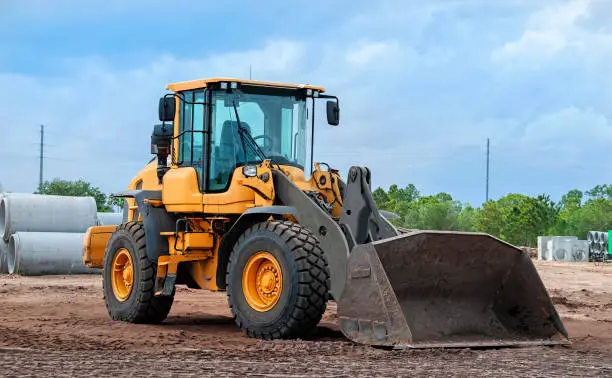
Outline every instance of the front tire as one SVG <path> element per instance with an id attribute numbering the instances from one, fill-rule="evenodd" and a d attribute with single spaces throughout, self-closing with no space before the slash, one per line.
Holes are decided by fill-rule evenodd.
<path id="1" fill-rule="evenodd" d="M 326 259 L 314 236 L 305 228 L 296 223 L 286 222 L 270 221 L 257 224 L 248 229 L 237 241 L 231 255 L 228 267 L 228 300 L 235 321 L 250 337 L 266 339 L 293 338 L 306 336 L 316 328 L 325 310 L 329 287 L 329 274 Z"/>
<path id="2" fill-rule="evenodd" d="M 156 275 L 156 265 L 150 262 L 147 256 L 145 233 L 143 225 L 137 222 L 128 222 L 118 226 L 109 239 L 105 253 L 103 268 L 103 287 L 105 303 L 111 319 L 134 323 L 159 323 L 167 317 L 172 305 L 174 296 L 163 296 L 155 297 L 154 292 L 154 282 Z"/>

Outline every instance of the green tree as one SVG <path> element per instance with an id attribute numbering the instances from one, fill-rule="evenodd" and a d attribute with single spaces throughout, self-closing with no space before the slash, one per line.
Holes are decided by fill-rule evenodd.
<path id="1" fill-rule="evenodd" d="M 585 193 L 592 199 L 612 199 L 612 185 L 605 184 L 603 185 L 598 185 Z"/>
<path id="2" fill-rule="evenodd" d="M 110 195 L 109 195 L 106 203 L 108 207 L 114 211 L 121 211 L 123 208 L 125 200 L 124 198 L 114 197 Z"/>
<path id="3" fill-rule="evenodd" d="M 562 196 L 560 203 L 562 209 L 574 210 L 580 207 L 584 196 L 583 192 L 577 189 L 573 189 L 567 193 Z"/>
<path id="4" fill-rule="evenodd" d="M 598 185 L 584 193 L 575 189 L 562 196 L 560 203 L 560 207 L 555 225 L 552 228 L 550 234 L 576 236 L 582 239 L 586 238 L 587 232 L 591 230 L 608 230 L 612 228 L 612 185 L 605 184 L 603 185 Z"/>
<path id="5" fill-rule="evenodd" d="M 547 195 L 541 195 L 535 198 L 520 194 L 510 194 L 495 201 L 488 201 L 484 206 L 477 223 L 480 230 L 499 237 L 515 245 L 531 246 L 535 246 L 537 240 L 537 236 L 546 234 L 555 223 L 558 210 L 555 205 Z"/>
<path id="6" fill-rule="evenodd" d="M 446 193 L 440 193 L 436 195 L 421 197 L 416 201 L 409 204 L 406 209 L 405 222 L 405 226 L 409 228 L 440 230 L 459 230 L 459 215 L 462 209 L 461 205 L 458 201 L 454 201 L 450 195 Z"/>
<path id="7" fill-rule="evenodd" d="M 586 238 L 587 232 L 592 230 L 599 231 L 604 231 L 612 229 L 612 199 L 598 198 L 589 200 L 582 206 L 569 214 L 565 223 L 565 234 L 577 236 L 582 239 Z"/>
<path id="8" fill-rule="evenodd" d="M 475 208 L 468 204 L 465 204 L 462 209 L 458 217 L 458 230 L 462 231 L 471 232 L 478 231 L 478 226 L 477 221 L 480 214 L 481 209 Z"/>
<path id="9" fill-rule="evenodd" d="M 476 219 L 476 229 L 480 231 L 485 232 L 498 237 L 502 234 L 503 222 L 502 215 L 498 201 L 489 200 L 484 204 Z"/>
<path id="10" fill-rule="evenodd" d="M 401 189 L 394 184 L 390 186 L 388 193 L 389 198 L 397 203 L 402 202 L 411 202 L 415 201 L 419 198 L 420 194 L 416 187 L 412 184 L 408 184 L 405 188 Z"/>
<path id="11" fill-rule="evenodd" d="M 555 222 L 547 234 L 552 235 L 573 235 L 576 233 L 575 228 L 575 213 L 581 208 L 584 196 L 583 192 L 577 189 L 573 189 L 562 196 L 558 206 L 558 214 Z"/>
<path id="12" fill-rule="evenodd" d="M 403 189 L 394 184 L 390 186 L 389 190 L 386 191 L 380 187 L 373 191 L 372 195 L 379 209 L 390 211 L 395 213 L 400 216 L 403 220 L 393 220 L 392 223 L 398 226 L 403 226 L 405 222 L 404 220 L 413 202 L 418 199 L 420 194 L 413 184 L 409 184 Z"/>
<path id="13" fill-rule="evenodd" d="M 553 202 L 549 195 L 543 194 L 533 197 L 520 194 L 510 194 L 495 201 L 491 200 L 483 204 L 482 208 L 475 208 L 467 204 L 462 204 L 452 199 L 451 195 L 443 192 L 430 196 L 421 196 L 415 186 L 411 184 L 402 189 L 395 185 L 390 185 L 388 192 L 379 187 L 372 193 L 379 208 L 400 214 L 401 219 L 392 221 L 396 225 L 410 228 L 448 230 L 475 231 L 482 231 L 501 238 L 513 244 L 519 245 L 534 246 L 539 235 L 561 235 L 576 236 L 584 240 L 589 230 L 603 231 L 612 229 L 612 185 L 606 184 L 598 185 L 587 191 L 573 189 L 564 194 L 558 203 Z"/>
<path id="14" fill-rule="evenodd" d="M 387 210 L 391 211 L 391 209 L 389 209 L 389 201 L 390 201 L 389 197 L 385 191 L 385 190 L 380 187 L 376 188 L 372 193 L 373 198 L 376 203 L 378 208 L 383 210 Z"/>
<path id="15" fill-rule="evenodd" d="M 111 207 L 107 203 L 107 196 L 97 187 L 95 187 L 90 183 L 83 180 L 69 181 L 56 178 L 56 179 L 49 181 L 45 181 L 36 193 L 40 194 L 68 196 L 75 196 L 80 197 L 89 196 L 94 198 L 97 205 L 98 211 L 103 212 L 110 211 Z"/>

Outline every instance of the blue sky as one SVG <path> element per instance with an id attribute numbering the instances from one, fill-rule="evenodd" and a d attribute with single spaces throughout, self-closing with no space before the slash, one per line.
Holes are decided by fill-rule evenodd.
<path id="1" fill-rule="evenodd" d="M 255 79 L 319 84 L 341 98 L 342 118 L 340 128 L 322 127 L 316 133 L 315 157 L 340 169 L 344 174 L 352 164 L 371 167 L 375 186 L 415 184 L 423 193 L 450 192 L 456 199 L 478 205 L 484 200 L 485 138 L 491 138 L 491 197 L 497 198 L 511 192 L 530 194 L 549 193 L 556 199 L 571 188 L 588 189 L 597 184 L 609 182 L 612 140 L 612 2 L 593 0 L 490 1 L 486 0 L 428 1 L 313 1 L 296 5 L 281 1 L 247 2 L 108 0 L 75 1 L 5 0 L 0 2 L 0 161 L 0 184 L 10 191 L 33 191 L 38 184 L 38 125 L 46 124 L 45 178 L 86 179 L 107 192 L 122 190 L 135 172 L 149 159 L 149 135 L 156 118 L 157 100 L 170 82 L 217 76 L 247 77 L 251 64 Z"/>

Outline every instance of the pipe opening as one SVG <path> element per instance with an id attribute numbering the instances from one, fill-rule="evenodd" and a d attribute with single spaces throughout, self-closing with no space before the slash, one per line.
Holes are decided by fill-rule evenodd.
<path id="1" fill-rule="evenodd" d="M 8 247 L 8 243 L 5 243 L 1 238 L 0 241 L 0 273 L 6 273 L 8 272 L 7 261 Z"/>
<path id="2" fill-rule="evenodd" d="M 8 273 L 11 274 L 15 274 L 16 270 L 16 256 L 17 258 L 16 252 L 18 241 L 17 242 L 15 236 L 12 236 L 9 241 L 9 244 L 7 253 L 6 258 L 8 269 Z"/>
<path id="3" fill-rule="evenodd" d="M 1 200 L 0 198 L 0 233 L 4 239 L 8 241 L 5 237 L 6 229 L 6 198 L 2 198 Z"/>

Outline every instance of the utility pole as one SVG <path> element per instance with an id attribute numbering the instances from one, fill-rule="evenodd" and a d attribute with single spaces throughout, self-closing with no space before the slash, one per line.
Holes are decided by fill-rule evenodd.
<path id="1" fill-rule="evenodd" d="M 485 202 L 489 201 L 489 176 L 490 146 L 490 140 L 491 139 L 487 138 L 486 151 L 486 198 Z"/>
<path id="2" fill-rule="evenodd" d="M 38 189 L 41 190 L 43 185 L 43 157 L 44 137 L 44 125 L 40 125 L 40 157 L 39 178 L 39 185 Z"/>

